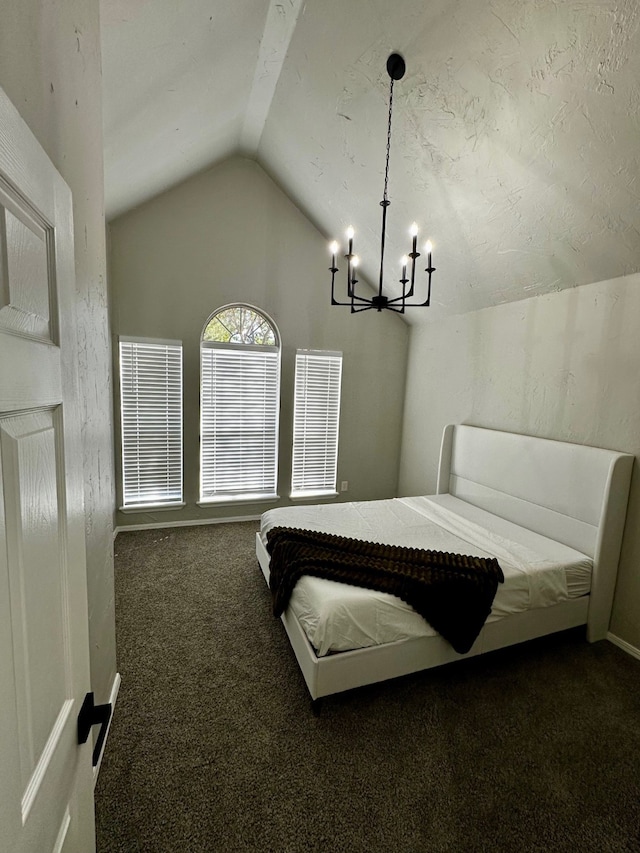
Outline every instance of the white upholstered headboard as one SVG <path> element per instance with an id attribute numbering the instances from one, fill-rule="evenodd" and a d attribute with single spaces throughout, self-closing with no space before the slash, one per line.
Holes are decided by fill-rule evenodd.
<path id="1" fill-rule="evenodd" d="M 634 456 L 604 449 L 465 425 L 449 425 L 444 428 L 436 493 L 448 493 L 515 523 L 560 542 L 592 557 L 594 562 L 589 619 L 589 640 L 605 637 L 608 628 L 627 505 Z"/>

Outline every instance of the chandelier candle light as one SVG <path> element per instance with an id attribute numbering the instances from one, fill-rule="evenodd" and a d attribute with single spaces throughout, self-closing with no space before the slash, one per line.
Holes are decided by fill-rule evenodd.
<path id="1" fill-rule="evenodd" d="M 336 299 L 334 290 L 336 273 L 340 271 L 336 265 L 336 258 L 339 251 L 339 245 L 335 240 L 329 245 L 332 257 L 331 274 L 331 305 L 351 306 L 351 313 L 375 309 L 379 312 L 384 308 L 404 314 L 406 307 L 428 307 L 430 303 L 431 285 L 431 277 L 435 269 L 432 265 L 432 241 L 427 241 L 424 248 L 427 255 L 427 266 L 425 271 L 428 275 L 426 300 L 418 302 L 408 302 L 414 295 L 414 289 L 416 260 L 421 256 L 417 249 L 418 225 L 414 222 L 411 227 L 412 251 L 401 258 L 402 276 L 399 281 L 402 286 L 401 296 L 390 298 L 383 294 L 384 262 L 386 231 L 386 215 L 390 202 L 387 195 L 388 183 L 394 82 L 404 76 L 406 66 L 403 57 L 394 53 L 387 59 L 387 69 L 390 79 L 388 126 L 383 200 L 379 203 L 382 207 L 381 249 L 378 293 L 370 299 L 356 294 L 356 274 L 360 259 L 353 252 L 354 228 L 348 227 L 346 234 L 348 248 L 344 256 L 347 262 L 347 302 L 341 302 Z M 406 278 L 410 258 L 411 262 L 410 278 Z"/>

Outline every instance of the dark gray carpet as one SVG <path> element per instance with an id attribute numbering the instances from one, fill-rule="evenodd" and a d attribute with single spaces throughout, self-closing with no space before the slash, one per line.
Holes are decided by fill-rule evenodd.
<path id="1" fill-rule="evenodd" d="M 576 631 L 326 699 L 320 717 L 311 715 L 308 695 L 280 621 L 271 617 L 269 595 L 254 555 L 255 522 L 119 534 L 116 543 L 116 611 L 121 689 L 96 791 L 98 853 L 233 851 L 424 853 L 479 851 L 640 851 L 640 663 L 606 641 L 589 646 Z"/>

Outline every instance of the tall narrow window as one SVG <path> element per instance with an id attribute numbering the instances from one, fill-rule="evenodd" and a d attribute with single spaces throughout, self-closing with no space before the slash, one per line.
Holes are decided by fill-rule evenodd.
<path id="1" fill-rule="evenodd" d="M 178 341 L 160 341 L 120 338 L 120 369 L 123 509 L 131 509 L 146 506 L 162 506 L 183 505 L 182 411 L 182 344 Z"/>
<path id="2" fill-rule="evenodd" d="M 229 305 L 219 310 L 207 322 L 201 340 L 201 501 L 263 500 L 277 497 L 277 481 L 280 369 L 280 345 L 275 327 L 269 319 L 258 310 L 245 305 Z"/>
<path id="3" fill-rule="evenodd" d="M 342 361 L 342 353 L 332 352 L 299 350 L 296 354 L 292 472 L 292 497 L 310 497 L 336 494 L 336 489 Z"/>

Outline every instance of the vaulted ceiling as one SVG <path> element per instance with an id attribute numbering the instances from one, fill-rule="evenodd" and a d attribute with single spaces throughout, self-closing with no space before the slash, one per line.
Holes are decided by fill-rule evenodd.
<path id="1" fill-rule="evenodd" d="M 390 292 L 400 272 L 399 257 L 409 249 L 408 227 L 414 219 L 434 244 L 433 309 L 411 312 L 408 320 L 432 319 L 640 271 L 640 4 L 635 0 L 231 0 L 102 0 L 106 217 L 113 218 L 193 174 L 237 152 L 256 159 L 327 237 L 340 238 L 352 223 L 365 276 L 377 280 L 389 86 L 385 63 L 390 52 L 402 53 L 408 70 L 395 85 L 390 168 L 386 282 Z"/>

